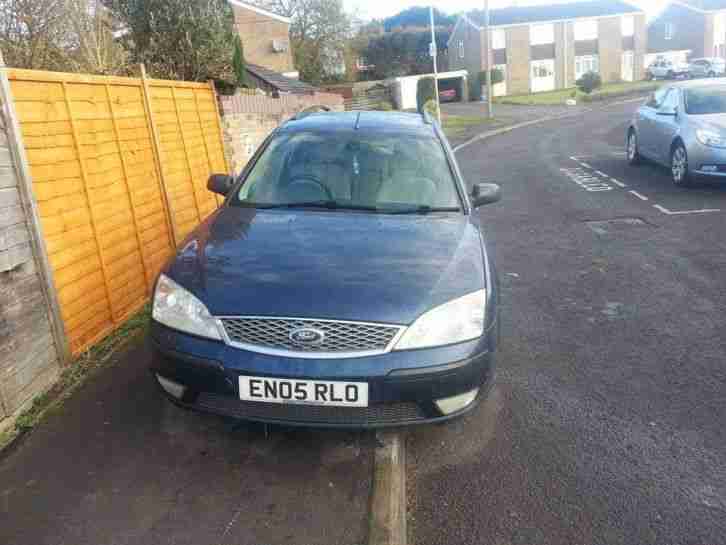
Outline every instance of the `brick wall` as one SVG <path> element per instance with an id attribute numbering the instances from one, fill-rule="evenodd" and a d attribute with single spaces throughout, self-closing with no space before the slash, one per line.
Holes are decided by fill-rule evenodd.
<path id="1" fill-rule="evenodd" d="M 277 99 L 261 95 L 238 95 L 231 97 L 220 97 L 220 110 L 222 121 L 225 152 L 233 172 L 238 173 L 242 170 L 259 146 L 275 128 L 301 111 L 314 106 L 323 105 L 335 111 L 343 111 L 344 107 L 343 99 L 340 95 L 327 93 L 319 93 L 311 96 L 287 96 Z"/>
<path id="2" fill-rule="evenodd" d="M 32 247 L 29 225 L 18 187 L 18 179 L 7 129 L 8 115 L 0 92 L 0 429 L 4 419 L 20 409 L 36 395 L 49 387 L 57 378 L 59 371 L 59 359 L 51 331 L 50 316 Z"/>
<path id="3" fill-rule="evenodd" d="M 289 25 L 281 21 L 235 5 L 233 7 L 236 27 L 244 47 L 245 58 L 248 63 L 259 65 L 281 73 L 294 72 L 294 67 L 289 35 Z M 286 51 L 276 53 L 273 49 L 273 40 L 285 45 Z"/>
<path id="4" fill-rule="evenodd" d="M 526 94 L 530 92 L 530 38 L 528 26 L 518 26 L 508 28 L 506 32 L 506 38 L 508 61 L 508 94 Z"/>
<path id="5" fill-rule="evenodd" d="M 634 75 L 636 81 L 645 79 L 645 59 L 648 49 L 648 34 L 646 16 L 645 14 L 637 14 L 635 18 L 634 49 L 635 74 Z"/>
<path id="6" fill-rule="evenodd" d="M 600 69 L 601 76 L 604 83 L 619 81 L 622 75 L 622 34 L 621 19 L 616 17 L 602 18 L 598 20 L 598 42 Z"/>

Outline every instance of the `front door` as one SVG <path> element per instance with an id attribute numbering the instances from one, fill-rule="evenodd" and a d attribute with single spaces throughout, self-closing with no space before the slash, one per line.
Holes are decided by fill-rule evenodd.
<path id="1" fill-rule="evenodd" d="M 546 60 L 531 61 L 531 91 L 534 93 L 549 91 L 556 89 L 555 76 L 555 59 Z"/>
<path id="2" fill-rule="evenodd" d="M 671 114 L 678 111 L 680 102 L 680 91 L 676 88 L 672 88 L 659 106 L 655 119 L 653 136 L 654 150 L 657 160 L 664 164 L 670 164 L 671 145 L 675 136 L 679 129 L 678 115 L 663 115 L 666 114 Z"/>
<path id="3" fill-rule="evenodd" d="M 643 155 L 652 159 L 659 160 L 658 154 L 656 150 L 657 146 L 656 127 L 658 120 L 657 112 L 665 100 L 669 90 L 669 87 L 662 87 L 653 94 L 645 105 L 638 110 L 638 142 L 640 150 Z"/>

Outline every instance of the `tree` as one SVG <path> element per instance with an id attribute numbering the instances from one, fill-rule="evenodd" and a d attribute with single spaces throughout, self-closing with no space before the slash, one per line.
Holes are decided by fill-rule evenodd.
<path id="1" fill-rule="evenodd" d="M 419 28 L 428 28 L 430 25 L 430 8 L 417 6 L 406 9 L 391 17 L 384 19 L 385 32 L 390 32 L 398 28 L 404 28 L 408 27 Z M 434 23 L 436 27 L 451 27 L 455 22 L 455 17 L 446 15 L 438 9 L 434 9 Z"/>
<path id="2" fill-rule="evenodd" d="M 436 82 L 433 77 L 425 77 L 418 80 L 417 85 L 417 108 L 420 113 L 424 111 L 427 104 L 431 101 L 435 102 L 436 94 Z"/>
<path id="3" fill-rule="evenodd" d="M 20 68 L 54 70 L 64 70 L 69 69 L 67 52 L 64 48 L 67 26 L 66 0 L 0 0 L 0 45 L 7 65 Z"/>
<path id="4" fill-rule="evenodd" d="M 417 32 L 402 32 L 390 33 L 370 39 L 367 47 L 363 50 L 362 55 L 368 65 L 373 66 L 373 78 L 378 79 L 384 79 L 389 77 L 424 74 L 432 72 L 433 65 L 429 52 L 429 46 L 431 39 L 430 31 L 421 31 Z M 445 30 L 437 30 L 435 33 L 440 62 L 438 66 L 444 66 L 443 61 L 446 53 L 450 32 Z"/>
<path id="5" fill-rule="evenodd" d="M 67 37 L 69 49 L 69 62 L 73 71 L 78 72 L 106 75 L 126 73 L 128 69 L 126 52 L 115 36 L 116 30 L 110 12 L 102 4 L 100 0 L 66 0 L 66 6 L 68 18 L 68 32 Z"/>
<path id="6" fill-rule="evenodd" d="M 238 87 L 248 87 L 248 81 L 244 56 L 243 45 L 238 34 L 235 38 L 234 50 L 232 64 L 235 77 L 235 82 Z"/>
<path id="7" fill-rule="evenodd" d="M 292 19 L 290 33 L 295 65 L 299 72 L 302 80 L 316 84 L 339 72 L 341 64 L 344 64 L 344 54 L 347 40 L 351 37 L 351 20 L 343 8 L 342 0 L 257 0 L 257 5 L 272 12 Z"/>
<path id="8" fill-rule="evenodd" d="M 227 0 L 103 0 L 126 31 L 123 41 L 133 63 L 144 63 L 152 74 L 158 77 L 194 81 L 204 81 L 210 79 L 230 79 L 232 72 L 232 61 L 234 45 L 233 15 Z"/>
<path id="9" fill-rule="evenodd" d="M 588 95 L 592 93 L 594 90 L 599 89 L 602 85 L 602 80 L 599 74 L 592 72 L 588 72 L 579 79 L 576 82 L 577 87 L 584 93 Z"/>

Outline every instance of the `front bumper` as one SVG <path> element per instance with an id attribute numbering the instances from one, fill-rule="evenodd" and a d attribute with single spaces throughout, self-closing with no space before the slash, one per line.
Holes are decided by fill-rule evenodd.
<path id="1" fill-rule="evenodd" d="M 715 148 L 704 145 L 694 139 L 694 141 L 687 148 L 690 172 L 694 175 L 713 178 L 726 178 L 726 149 Z M 708 167 L 715 167 L 715 171 L 713 168 L 709 169 Z"/>
<path id="2" fill-rule="evenodd" d="M 496 323 L 481 341 L 430 350 L 410 351 L 366 358 L 339 360 L 300 360 L 261 355 L 233 349 L 241 361 L 227 361 L 224 356 L 229 354 L 227 346 L 177 333 L 153 322 L 150 341 L 153 354 L 152 373 L 187 387 L 181 399 L 169 398 L 185 408 L 253 421 L 297 426 L 371 428 L 440 422 L 460 416 L 472 410 L 480 399 L 487 395 L 493 383 L 495 368 L 494 354 L 498 329 Z M 240 375 L 268 376 L 279 378 L 367 382 L 369 386 L 369 406 L 365 408 L 334 407 L 248 402 L 239 400 L 238 379 Z M 433 401 L 478 389 L 479 394 L 474 402 L 455 413 L 443 415 Z M 208 348 L 217 344 L 217 356 Z M 413 358 L 417 365 L 410 365 Z"/>

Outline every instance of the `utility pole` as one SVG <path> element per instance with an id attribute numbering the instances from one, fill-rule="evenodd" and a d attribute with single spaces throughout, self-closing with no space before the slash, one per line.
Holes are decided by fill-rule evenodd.
<path id="1" fill-rule="evenodd" d="M 486 57 L 487 91 L 487 117 L 492 119 L 493 115 L 492 88 L 492 42 L 490 30 L 490 17 L 489 0 L 484 0 L 485 29 L 486 35 L 486 44 L 485 53 Z"/>
<path id="2" fill-rule="evenodd" d="M 441 123 L 441 110 L 438 85 L 437 53 L 438 54 L 435 34 L 434 11 L 433 6 L 430 6 L 431 37 L 430 53 L 433 58 L 433 67 L 435 79 L 434 83 L 435 89 L 435 94 L 437 109 L 437 116 L 440 125 Z"/>

